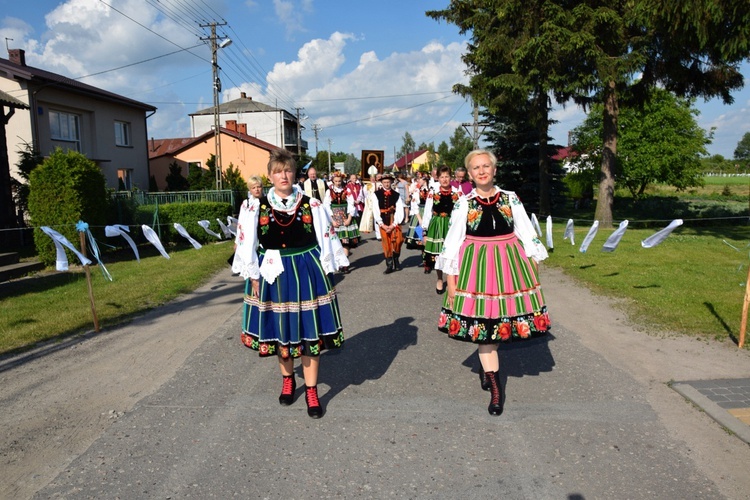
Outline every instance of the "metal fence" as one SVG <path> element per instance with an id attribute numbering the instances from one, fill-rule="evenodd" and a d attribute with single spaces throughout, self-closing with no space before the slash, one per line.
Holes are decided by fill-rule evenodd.
<path id="1" fill-rule="evenodd" d="M 203 191 L 156 192 L 130 191 L 119 191 L 112 193 L 113 198 L 117 200 L 126 199 L 134 202 L 138 205 L 159 205 L 169 203 L 212 202 L 223 202 L 230 203 L 234 208 L 236 192 L 232 190 L 207 190 Z"/>

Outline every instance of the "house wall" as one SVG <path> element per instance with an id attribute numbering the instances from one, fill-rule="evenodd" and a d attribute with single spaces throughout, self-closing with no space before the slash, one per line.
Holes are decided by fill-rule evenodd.
<path id="1" fill-rule="evenodd" d="M 283 148 L 285 145 L 281 143 L 280 123 L 282 119 L 283 113 L 279 111 L 272 112 L 232 113 L 222 113 L 220 116 L 220 126 L 226 128 L 226 122 L 229 120 L 234 120 L 238 123 L 245 123 L 247 127 L 246 134 L 278 147 Z M 192 133 L 193 137 L 197 137 L 206 132 L 213 130 L 214 122 L 214 115 L 195 115 L 191 117 Z M 289 136 L 288 124 L 284 124 L 284 133 L 288 136 L 285 140 L 289 145 L 289 138 L 296 146 L 296 129 L 294 129 L 293 134 Z"/>
<path id="2" fill-rule="evenodd" d="M 267 165 L 270 152 L 266 149 L 247 143 L 227 134 L 221 133 L 222 167 L 225 171 L 231 165 L 238 169 L 246 182 L 253 175 L 267 175 Z M 209 138 L 179 152 L 173 156 L 161 156 L 150 160 L 150 169 L 156 180 L 160 191 L 166 188 L 166 177 L 169 172 L 169 165 L 175 160 L 182 168 L 182 175 L 186 178 L 188 174 L 187 167 L 190 163 L 196 162 L 206 169 L 206 162 L 215 152 L 215 146 L 213 136 L 209 136 Z"/>
<path id="3" fill-rule="evenodd" d="M 148 191 L 149 178 L 145 110 L 94 98 L 87 95 L 70 92 L 51 86 L 42 86 L 33 93 L 33 102 L 29 102 L 29 92 L 19 95 L 19 82 L 0 77 L 0 87 L 31 107 L 30 111 L 17 109 L 7 127 L 7 142 L 11 165 L 11 174 L 17 176 L 16 162 L 18 158 L 17 151 L 22 150 L 25 143 L 33 144 L 42 156 L 48 156 L 58 147 L 69 149 L 73 147 L 71 143 L 52 140 L 50 132 L 50 110 L 79 115 L 80 131 L 80 152 L 97 163 L 105 176 L 107 188 L 118 189 L 118 170 L 129 171 L 131 175 L 131 186 Z M 116 146 L 115 141 L 115 120 L 130 124 L 130 146 Z"/>

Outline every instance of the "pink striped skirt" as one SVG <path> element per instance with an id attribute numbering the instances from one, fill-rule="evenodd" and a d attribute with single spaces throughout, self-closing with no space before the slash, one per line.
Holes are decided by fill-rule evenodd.
<path id="1" fill-rule="evenodd" d="M 449 306 L 446 294 L 439 319 L 438 328 L 455 339 L 477 343 L 495 343 L 528 339 L 546 334 L 551 326 L 538 276 L 537 264 L 527 257 L 522 245 L 513 233 L 507 235 L 488 237 L 477 237 L 467 236 L 461 247 L 459 254 L 460 267 L 453 307 Z"/>

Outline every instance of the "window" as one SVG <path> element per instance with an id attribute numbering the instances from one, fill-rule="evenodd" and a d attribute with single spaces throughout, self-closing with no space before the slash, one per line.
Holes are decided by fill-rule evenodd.
<path id="1" fill-rule="evenodd" d="M 130 123 L 118 121 L 114 121 L 115 133 L 115 144 L 118 146 L 131 146 L 131 142 Z"/>
<path id="2" fill-rule="evenodd" d="M 73 149 L 80 152 L 80 135 L 79 116 L 68 113 L 50 110 L 49 114 L 50 120 L 50 135 L 52 140 L 71 143 Z"/>
<path id="3" fill-rule="evenodd" d="M 118 190 L 123 191 L 128 191 L 132 190 L 132 181 L 133 169 L 118 169 Z"/>

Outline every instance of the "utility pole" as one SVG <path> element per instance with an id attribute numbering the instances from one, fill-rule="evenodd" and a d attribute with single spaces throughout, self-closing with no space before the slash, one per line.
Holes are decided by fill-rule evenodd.
<path id="1" fill-rule="evenodd" d="M 209 24 L 201 24 L 200 27 L 211 27 L 211 34 L 209 38 L 201 38 L 201 40 L 210 40 L 212 53 L 213 83 L 214 119 L 215 164 L 215 183 L 217 191 L 222 189 L 222 173 L 221 150 L 220 126 L 219 107 L 219 94 L 221 90 L 221 83 L 219 75 L 220 68 L 218 64 L 218 48 L 224 48 L 231 44 L 231 39 L 224 37 L 221 43 L 217 43 L 216 25 L 224 26 L 227 22 L 219 23 L 214 22 Z"/>
<path id="2" fill-rule="evenodd" d="M 332 142 L 330 138 L 328 140 L 328 176 L 329 180 L 331 176 L 331 146 Z"/>
<path id="3" fill-rule="evenodd" d="M 318 151 L 318 134 L 322 129 L 319 124 L 313 124 L 312 128 L 314 132 L 315 142 L 315 147 L 316 157 L 317 159 Z"/>
<path id="4" fill-rule="evenodd" d="M 467 132 L 473 140 L 473 145 L 474 149 L 478 149 L 479 145 L 479 139 L 484 130 L 488 123 L 484 122 L 479 122 L 478 105 L 474 101 L 473 123 L 462 123 L 462 125 Z M 472 127 L 471 132 L 468 127 Z M 479 129 L 481 125 L 481 132 Z"/>
<path id="5" fill-rule="evenodd" d="M 301 133 L 300 114 L 300 110 L 305 108 L 296 107 L 298 108 L 295 108 L 296 112 L 297 122 L 297 156 L 298 162 L 301 157 Z"/>

